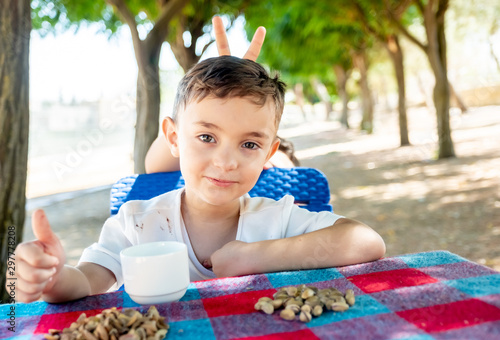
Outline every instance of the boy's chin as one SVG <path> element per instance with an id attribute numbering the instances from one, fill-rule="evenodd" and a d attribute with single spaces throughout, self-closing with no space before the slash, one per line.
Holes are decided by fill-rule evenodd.
<path id="1" fill-rule="evenodd" d="M 188 200 L 193 203 L 198 202 L 202 202 L 210 206 L 218 206 L 222 207 L 229 204 L 239 201 L 240 197 L 246 194 L 246 192 L 238 190 L 222 190 L 218 188 L 210 190 L 202 190 L 194 193 L 194 200 Z"/>

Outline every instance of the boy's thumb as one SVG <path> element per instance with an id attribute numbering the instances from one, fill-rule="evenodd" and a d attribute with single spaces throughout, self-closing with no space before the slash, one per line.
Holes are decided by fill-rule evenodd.
<path id="1" fill-rule="evenodd" d="M 36 238 L 43 243 L 50 245 L 58 243 L 58 239 L 51 229 L 49 222 L 43 210 L 36 210 L 32 216 L 32 229 Z"/>

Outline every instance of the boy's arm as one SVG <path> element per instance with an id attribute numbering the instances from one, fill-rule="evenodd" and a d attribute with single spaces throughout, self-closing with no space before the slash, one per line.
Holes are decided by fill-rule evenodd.
<path id="1" fill-rule="evenodd" d="M 146 155 L 145 160 L 145 167 L 146 173 L 167 172 L 176 171 L 180 170 L 179 160 L 172 155 L 164 136 L 165 135 L 161 135 L 157 137 L 150 147 Z"/>
<path id="2" fill-rule="evenodd" d="M 90 263 L 83 263 L 76 268 L 64 265 L 65 261 L 65 254 L 60 240 L 52 230 L 43 210 L 36 210 L 32 217 L 32 227 L 36 240 L 21 243 L 17 246 L 15 252 L 17 285 L 16 290 L 16 300 L 25 303 L 36 301 L 41 297 L 48 302 L 60 302 L 77 299 L 89 295 L 104 292 L 116 281 L 112 272 L 98 265 Z"/>
<path id="3" fill-rule="evenodd" d="M 75 267 L 66 265 L 60 272 L 56 282 L 49 292 L 43 294 L 42 299 L 47 302 L 54 303 L 69 301 L 92 295 L 106 292 L 116 281 L 114 274 L 108 269 L 94 263 L 84 262 Z"/>
<path id="4" fill-rule="evenodd" d="M 242 275 L 289 270 L 311 269 L 342 266 L 373 261 L 382 257 L 385 252 L 385 245 L 383 239 L 373 229 L 362 223 L 351 219 L 341 218 L 332 226 L 309 233 L 287 238 L 249 243 L 234 241 L 227 244 L 212 255 L 212 263 L 214 272 L 218 277 Z"/>

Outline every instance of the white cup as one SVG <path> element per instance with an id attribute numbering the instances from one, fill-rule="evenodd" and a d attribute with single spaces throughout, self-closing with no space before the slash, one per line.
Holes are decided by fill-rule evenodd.
<path id="1" fill-rule="evenodd" d="M 177 301 L 184 295 L 190 282 L 187 246 L 184 243 L 169 241 L 167 242 L 157 242 L 147 243 L 130 247 L 121 251 L 120 255 L 125 286 L 125 291 L 128 293 L 132 300 L 139 304 L 156 304 Z"/>

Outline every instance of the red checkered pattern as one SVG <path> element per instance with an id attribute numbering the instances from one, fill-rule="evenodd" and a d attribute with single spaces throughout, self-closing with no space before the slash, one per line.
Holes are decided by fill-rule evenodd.
<path id="1" fill-rule="evenodd" d="M 167 318 L 170 328 L 167 339 L 403 339 L 500 339 L 500 274 L 486 267 L 473 263 L 449 252 L 436 251 L 382 259 L 375 262 L 339 268 L 273 273 L 193 282 L 181 301 L 157 305 L 158 311 Z M 136 305 L 124 291 L 118 291 L 63 304 L 50 304 L 39 302 L 28 304 L 0 305 L 0 339 L 40 339 L 52 328 L 61 329 L 69 326 L 83 311 L 88 316 L 97 314 L 107 307 L 132 308 L 145 312 L 149 307 Z M 276 312 L 271 316 L 253 309 L 256 302 L 262 295 L 271 297 L 278 287 L 305 284 L 323 288 L 333 286 L 341 290 L 352 288 L 356 294 L 356 304 L 345 312 L 327 312 L 308 323 L 283 321 Z M 9 327 L 11 306 L 15 309 L 15 333 Z"/>

